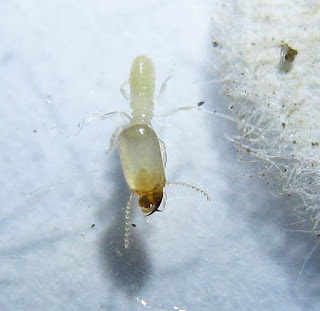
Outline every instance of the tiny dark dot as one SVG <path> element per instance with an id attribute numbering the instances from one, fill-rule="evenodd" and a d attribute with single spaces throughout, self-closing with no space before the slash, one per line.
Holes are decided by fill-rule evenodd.
<path id="1" fill-rule="evenodd" d="M 92 223 L 91 228 L 95 227 L 95 224 L 93 224 Z"/>

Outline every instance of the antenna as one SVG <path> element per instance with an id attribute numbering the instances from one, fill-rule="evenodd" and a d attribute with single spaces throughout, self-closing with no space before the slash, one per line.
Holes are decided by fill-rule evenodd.
<path id="1" fill-rule="evenodd" d="M 186 183 L 182 182 L 170 181 L 166 181 L 166 184 L 169 185 L 176 185 L 186 187 L 196 191 L 200 193 L 209 201 L 211 201 L 211 199 L 207 192 L 193 185 Z"/>
<path id="2" fill-rule="evenodd" d="M 125 223 L 124 240 L 124 248 L 126 249 L 128 248 L 130 243 L 129 238 L 130 234 L 131 222 L 131 210 L 132 202 L 134 195 L 134 193 L 131 193 L 130 197 L 127 203 L 125 214 Z"/>

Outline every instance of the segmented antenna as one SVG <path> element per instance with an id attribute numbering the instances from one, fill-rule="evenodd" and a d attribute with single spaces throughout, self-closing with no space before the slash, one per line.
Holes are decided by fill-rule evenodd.
<path id="1" fill-rule="evenodd" d="M 134 193 L 131 193 L 130 197 L 127 203 L 125 214 L 125 222 L 124 239 L 124 248 L 126 249 L 129 247 L 130 241 L 129 242 L 131 223 L 131 210 L 132 202 L 134 195 Z"/>
<path id="2" fill-rule="evenodd" d="M 193 185 L 187 183 L 181 182 L 171 182 L 167 181 L 166 184 L 169 185 L 175 185 L 182 186 L 193 189 L 194 190 L 200 193 L 209 201 L 211 201 L 211 199 L 207 192 L 206 192 L 203 190 Z"/>

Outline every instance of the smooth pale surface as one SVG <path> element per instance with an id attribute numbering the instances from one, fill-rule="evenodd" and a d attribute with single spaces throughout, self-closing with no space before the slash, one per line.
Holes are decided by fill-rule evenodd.
<path id="1" fill-rule="evenodd" d="M 295 202 L 276 199 L 269 194 L 273 186 L 256 177 L 249 163 L 237 163 L 237 149 L 225 138 L 236 130 L 228 121 L 192 111 L 182 112 L 162 120 L 153 119 L 154 130 L 166 143 L 168 158 L 166 173 L 168 180 L 188 182 L 205 189 L 213 198 L 210 203 L 191 190 L 175 186 L 165 188 L 168 198 L 165 211 L 146 218 L 139 207 L 133 206 L 132 246 L 126 253 L 123 249 L 124 211 L 129 195 L 116 149 L 106 155 L 104 151 L 114 130 L 126 123 L 119 117 L 91 123 L 78 135 L 78 124 L 92 116 L 94 112 L 104 113 L 117 110 L 130 113 L 130 105 L 119 93 L 119 84 L 128 78 L 132 60 L 141 53 L 152 57 L 157 71 L 157 92 L 175 64 L 173 74 L 162 97 L 155 104 L 155 114 L 164 114 L 175 108 L 204 101 L 207 109 L 220 111 L 227 104 L 219 95 L 219 85 L 205 82 L 218 79 L 212 61 L 211 18 L 217 19 L 214 1 L 178 1 L 174 0 L 118 1 L 92 0 L 18 1 L 9 0 L 0 2 L 0 108 L 1 112 L 0 251 L 0 311 L 27 311 L 114 310 L 118 311 L 235 310 L 239 311 L 264 310 L 320 310 L 318 248 L 304 265 L 317 241 L 308 234 L 296 232 L 295 219 L 291 217 L 287 207 Z"/>
<path id="2" fill-rule="evenodd" d="M 153 130 L 149 126 L 142 124 L 136 124 L 124 129 L 119 136 L 118 146 L 123 172 L 130 189 L 137 194 L 147 194 L 153 191 L 162 189 L 165 185 L 165 177 L 163 161 L 157 136 Z"/>
<path id="3" fill-rule="evenodd" d="M 154 65 L 151 59 L 146 56 L 140 55 L 133 60 L 130 71 L 129 83 L 130 85 L 130 104 L 132 111 L 132 124 L 137 123 L 139 124 L 142 123 L 150 124 L 153 117 L 154 103 L 155 81 L 155 70 Z"/>
<path id="4" fill-rule="evenodd" d="M 129 81 L 130 85 L 130 94 L 133 102 L 138 102 L 140 99 L 153 100 L 154 93 L 155 89 L 155 70 L 154 65 L 152 61 L 149 57 L 145 56 L 138 56 L 133 60 L 131 68 Z"/>

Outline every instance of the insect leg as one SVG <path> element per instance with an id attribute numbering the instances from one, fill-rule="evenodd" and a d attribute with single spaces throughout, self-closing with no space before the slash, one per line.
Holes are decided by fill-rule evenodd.
<path id="1" fill-rule="evenodd" d="M 164 141 L 158 137 L 159 142 L 162 156 L 163 161 L 164 165 L 164 167 L 166 167 L 167 159 L 166 147 Z"/>
<path id="2" fill-rule="evenodd" d="M 102 116 L 96 113 L 94 113 L 92 117 L 91 117 L 85 121 L 83 121 L 77 125 L 79 129 L 77 135 L 74 137 L 77 138 L 80 134 L 81 132 L 90 122 L 100 120 L 104 120 L 117 114 L 121 115 L 124 119 L 130 122 L 131 121 L 131 117 L 125 113 L 123 112 L 115 111 L 102 115 Z"/>
<path id="3" fill-rule="evenodd" d="M 124 81 L 120 86 L 120 91 L 123 96 L 128 100 L 130 100 L 130 94 L 123 88 L 130 83 L 129 82 L 128 80 Z"/>
<path id="4" fill-rule="evenodd" d="M 92 120 L 101 119 L 99 120 L 104 120 L 108 118 L 117 114 L 118 114 L 122 117 L 129 122 L 133 119 L 127 114 L 123 112 L 115 111 L 114 112 L 110 112 L 105 114 L 101 116 L 100 117 L 97 113 L 92 119 Z M 90 118 L 89 121 L 91 121 Z"/>
<path id="5" fill-rule="evenodd" d="M 164 93 L 167 86 L 167 84 L 171 77 L 173 73 L 174 67 L 174 65 L 171 70 L 169 75 L 162 84 L 158 95 L 156 96 L 156 100 L 158 100 L 162 95 Z"/>
<path id="6" fill-rule="evenodd" d="M 115 144 L 116 137 L 118 136 L 123 129 L 122 125 L 121 127 L 117 128 L 112 135 L 110 141 L 108 149 L 107 147 L 105 152 L 106 154 L 108 153 L 112 150 Z"/>
<path id="7" fill-rule="evenodd" d="M 196 106 L 186 106 L 184 107 L 180 107 L 173 110 L 163 115 L 159 116 L 157 116 L 161 118 L 169 116 L 181 111 L 187 111 L 191 110 L 202 111 L 202 109 L 200 107 Z"/>

